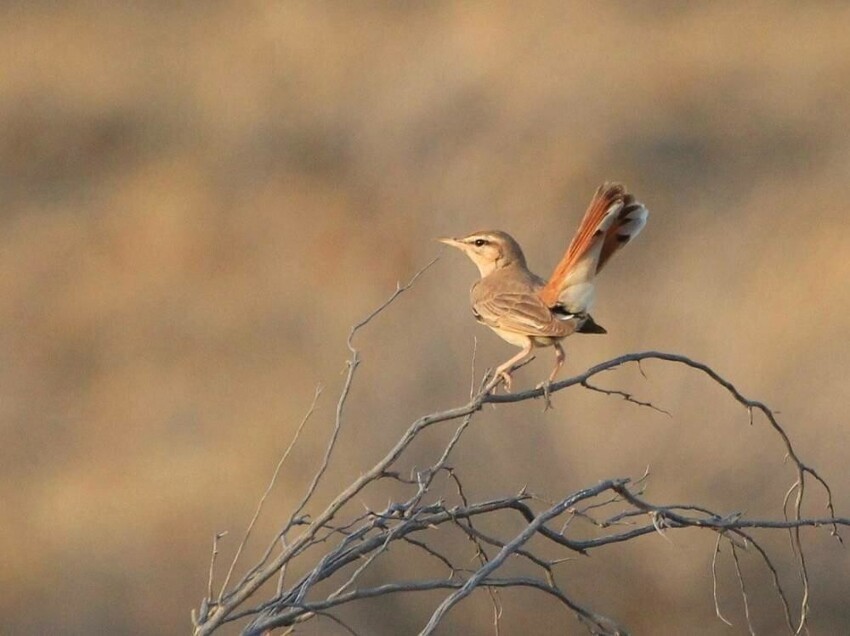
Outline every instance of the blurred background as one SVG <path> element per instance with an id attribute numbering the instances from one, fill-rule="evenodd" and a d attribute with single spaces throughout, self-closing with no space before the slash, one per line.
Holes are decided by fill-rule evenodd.
<path id="1" fill-rule="evenodd" d="M 546 277 L 562 254 L 594 189 L 604 180 L 622 180 L 649 206 L 650 225 L 602 274 L 594 317 L 610 334 L 568 339 L 567 374 L 625 352 L 652 349 L 683 353 L 710 364 L 747 394 L 775 407 L 799 451 L 835 488 L 839 515 L 850 511 L 847 434 L 850 291 L 847 200 L 850 190 L 850 9 L 845 3 L 500 2 L 291 2 L 107 3 L 5 2 L 0 9 L 0 538 L 3 634 L 161 634 L 190 632 L 189 612 L 205 593 L 212 535 L 227 529 L 220 562 L 226 564 L 318 383 L 327 387 L 314 418 L 275 490 L 243 564 L 252 563 L 317 468 L 343 377 L 348 329 L 437 254 L 441 260 L 356 339 L 363 357 L 339 447 L 317 505 L 377 460 L 416 416 L 465 402 L 475 337 L 478 373 L 516 351 L 474 322 L 466 293 L 477 274 L 472 264 L 432 239 L 491 227 L 510 231 L 523 245 L 533 270 Z M 632 392 L 672 412 L 671 417 L 581 389 L 560 393 L 548 414 L 535 402 L 483 411 L 465 437 L 453 462 L 473 499 L 515 492 L 523 486 L 552 499 L 609 477 L 650 475 L 647 497 L 659 503 L 691 501 L 725 512 L 780 517 L 782 496 L 794 477 L 778 438 L 708 380 L 682 367 L 655 362 L 605 375 L 598 383 Z M 728 552 L 720 554 L 718 596 L 732 629 L 715 618 L 710 584 L 714 537 L 693 532 L 651 536 L 558 567 L 564 591 L 642 634 L 746 634 L 742 603 Z M 812 632 L 833 634 L 850 632 L 850 557 L 824 530 L 805 531 L 812 582 Z M 441 594 L 362 603 L 343 612 L 359 633 L 389 635 L 421 630 Z M 503 633 L 584 633 L 564 608 L 531 592 L 504 593 Z M 742 558 L 757 633 L 779 633 L 783 615 L 764 565 L 748 553 Z M 450 613 L 445 633 L 492 633 L 490 599 L 481 592 Z M 800 592 L 785 534 L 766 537 L 794 600 Z M 514 379 L 518 387 L 536 384 L 551 368 L 546 350 Z M 374 580 L 409 574 L 416 561 L 386 560 Z M 429 459 L 453 428 L 434 430 L 421 454 Z M 812 486 L 807 514 L 822 515 L 823 494 Z M 344 633 L 328 620 L 304 628 L 308 634 Z M 508 518 L 490 530 L 511 537 L 520 526 Z"/>

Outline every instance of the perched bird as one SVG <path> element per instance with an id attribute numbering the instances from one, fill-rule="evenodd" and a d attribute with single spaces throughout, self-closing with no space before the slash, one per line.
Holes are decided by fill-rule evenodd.
<path id="1" fill-rule="evenodd" d="M 553 381 L 564 362 L 565 355 L 560 341 L 573 333 L 607 333 L 589 314 L 594 298 L 594 279 L 613 254 L 635 237 L 645 225 L 648 215 L 647 209 L 619 184 L 606 182 L 596 191 L 574 237 L 565 254 L 547 282 L 528 269 L 524 255 L 518 243 L 507 233 L 500 231 L 479 231 L 462 238 L 440 238 L 441 242 L 459 249 L 468 256 L 479 269 L 481 277 L 471 288 L 472 311 L 476 319 L 489 327 L 505 340 L 523 350 L 497 368 L 494 375 L 494 381 L 502 380 L 510 391 L 512 370 L 532 355 L 532 348 L 550 346 L 555 348 L 556 364 L 547 381 L 541 385 L 546 387 Z"/>

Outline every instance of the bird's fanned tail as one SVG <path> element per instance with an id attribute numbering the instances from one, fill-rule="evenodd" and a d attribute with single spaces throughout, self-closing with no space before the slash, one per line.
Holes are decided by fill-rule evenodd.
<path id="1" fill-rule="evenodd" d="M 627 193 L 623 185 L 615 183 L 605 183 L 596 192 L 565 255 L 540 293 L 541 299 L 550 307 L 561 304 L 575 311 L 587 311 L 592 303 L 593 287 L 592 282 L 594 277 L 610 259 L 613 254 L 624 246 L 638 234 L 645 225 L 648 213 L 644 205 L 636 201 L 633 195 Z"/>

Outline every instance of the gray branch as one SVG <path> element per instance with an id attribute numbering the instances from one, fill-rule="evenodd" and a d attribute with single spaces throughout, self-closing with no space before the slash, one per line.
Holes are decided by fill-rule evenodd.
<path id="1" fill-rule="evenodd" d="M 827 527 L 839 540 L 838 527 L 850 525 L 849 518 L 836 516 L 829 484 L 800 458 L 773 411 L 763 403 L 749 398 L 709 366 L 681 355 L 653 351 L 625 354 L 548 387 L 509 394 L 492 394 L 486 376 L 465 405 L 424 415 L 412 422 L 378 462 L 315 511 L 314 493 L 333 459 L 337 441 L 345 423 L 345 408 L 362 357 L 353 344 L 354 335 L 384 311 L 430 267 L 432 261 L 367 317 L 352 328 L 347 343 L 351 355 L 344 384 L 337 401 L 330 434 L 322 460 L 305 493 L 257 561 L 231 582 L 236 566 L 277 477 L 295 442 L 289 445 L 278 464 L 230 564 L 217 595 L 213 593 L 215 558 L 222 550 L 223 532 L 215 538 L 206 595 L 192 615 L 195 636 L 208 636 L 227 623 L 242 622 L 242 634 L 258 635 L 320 617 L 333 621 L 350 634 L 356 631 L 332 613 L 336 608 L 365 599 L 392 594 L 445 590 L 447 594 L 434 610 L 420 634 L 433 634 L 449 612 L 477 589 L 492 590 L 529 587 L 555 598 L 594 634 L 626 634 L 625 628 L 573 598 L 558 585 L 556 567 L 570 558 L 545 559 L 530 547 L 531 537 L 540 536 L 572 558 L 650 534 L 690 529 L 718 535 L 712 562 L 713 591 L 718 618 L 725 621 L 717 603 L 716 559 L 724 540 L 731 546 L 738 584 L 749 622 L 750 610 L 738 548 L 751 544 L 770 572 L 791 633 L 800 633 L 807 625 L 810 587 L 800 527 Z M 589 380 L 604 372 L 649 360 L 677 364 L 703 373 L 751 413 L 760 412 L 784 446 L 795 473 L 782 506 L 782 519 L 751 519 L 735 512 L 716 512 L 696 503 L 658 504 L 642 496 L 648 473 L 636 480 L 613 478 L 571 493 L 561 493 L 548 503 L 526 490 L 479 502 L 465 492 L 461 478 L 463 467 L 449 465 L 453 451 L 484 404 L 508 407 L 570 389 L 589 390 L 620 398 L 641 407 L 659 408 L 624 391 L 601 388 Z M 445 578 L 387 582 L 374 587 L 360 587 L 361 574 L 380 561 L 393 559 L 395 543 L 420 552 L 449 570 Z M 802 588 L 795 618 L 774 561 L 781 556 L 768 553 L 754 537 L 753 532 L 785 531 L 791 539 L 791 553 Z M 397 465 L 423 430 L 457 419 L 458 423 L 447 433 L 441 449 L 430 464 L 405 476 Z M 457 568 L 441 547 L 441 541 L 460 530 L 476 549 L 477 569 Z M 386 480 L 397 482 L 408 493 L 380 510 L 362 510 L 360 494 Z M 525 525 L 513 536 L 495 536 L 478 531 L 472 520 L 519 516 Z M 826 516 L 805 519 L 801 513 L 809 477 L 824 490 Z M 525 561 L 540 577 L 499 577 L 503 565 L 514 557 Z M 596 529 L 595 536 L 580 539 L 569 535 L 571 518 L 588 518 Z M 269 598 L 259 598 L 261 587 L 272 579 L 278 581 Z M 295 562 L 302 575 L 290 582 L 284 573 Z M 318 593 L 317 583 L 331 581 L 330 591 Z M 500 612 L 495 594 L 493 599 L 497 632 Z M 295 433 L 297 439 L 316 402 Z M 506 527 L 492 522 L 487 527 Z"/>

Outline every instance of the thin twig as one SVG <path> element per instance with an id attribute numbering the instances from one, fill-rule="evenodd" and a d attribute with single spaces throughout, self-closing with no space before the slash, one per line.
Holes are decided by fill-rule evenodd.
<path id="1" fill-rule="evenodd" d="M 582 386 L 590 390 L 602 393 L 611 396 L 619 396 L 626 401 L 636 405 L 649 408 L 672 418 L 672 414 L 666 410 L 656 406 L 650 402 L 638 400 L 631 394 L 622 390 L 601 388 L 586 381 L 582 382 Z"/>
<path id="2" fill-rule="evenodd" d="M 716 616 L 723 622 L 731 627 L 734 625 L 721 614 L 717 590 L 717 557 L 720 552 L 720 546 L 723 535 L 722 533 L 718 533 L 714 553 L 712 559 L 712 589 Z"/>
<path id="3" fill-rule="evenodd" d="M 346 343 L 351 355 L 348 364 L 348 370 L 344 385 L 337 403 L 334 427 L 319 469 L 315 475 L 304 497 L 293 513 L 291 518 L 296 518 L 308 503 L 327 469 L 341 429 L 343 410 L 349 394 L 356 370 L 361 360 L 358 350 L 353 347 L 353 338 L 358 331 L 369 323 L 382 312 L 399 296 L 413 286 L 420 276 L 439 260 L 438 256 L 423 267 L 405 284 L 397 283 L 396 289 L 387 300 L 351 328 Z"/>
<path id="4" fill-rule="evenodd" d="M 741 569 L 737 553 L 737 548 L 735 543 L 730 543 L 734 565 L 741 592 L 745 615 L 749 632 L 751 636 L 756 636 L 751 620 L 748 596 L 746 586 Z"/>
<path id="5" fill-rule="evenodd" d="M 266 489 L 260 499 L 250 522 L 232 560 L 218 596 L 218 602 L 220 603 L 225 592 L 238 561 L 256 523 L 262 511 L 265 501 L 273 489 L 282 468 L 300 436 L 302 431 L 314 412 L 323 389 L 320 384 L 315 390 L 313 399 L 307 411 L 303 417 L 292 439 L 277 464 Z"/>
<path id="6" fill-rule="evenodd" d="M 208 603 L 213 601 L 213 585 L 215 564 L 219 551 L 218 546 L 219 540 L 228 534 L 227 530 L 215 534 L 213 538 L 212 550 L 209 569 L 206 602 Z M 204 611 L 202 615 L 206 615 L 206 611 Z M 208 611 L 208 606 L 204 609 Z"/>

